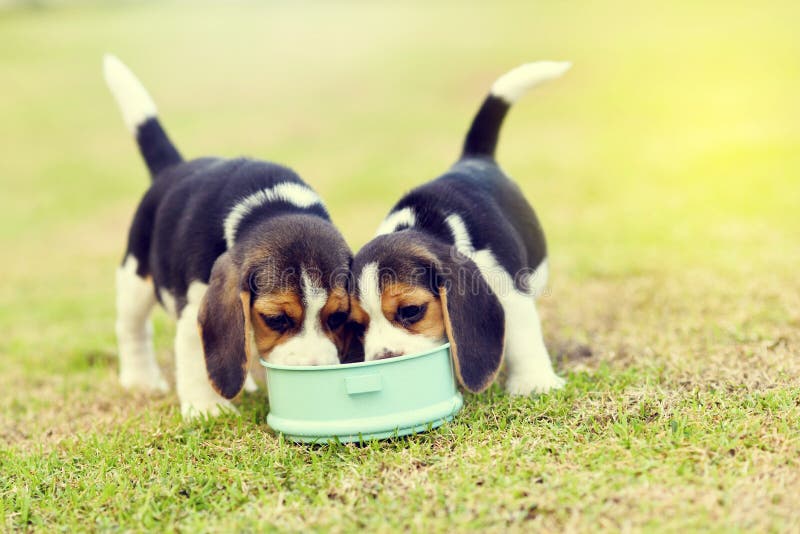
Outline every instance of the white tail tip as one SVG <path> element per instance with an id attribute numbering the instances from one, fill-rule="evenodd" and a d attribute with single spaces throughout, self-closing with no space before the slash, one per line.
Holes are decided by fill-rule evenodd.
<path id="1" fill-rule="evenodd" d="M 503 75 L 494 82 L 491 89 L 491 94 L 502 99 L 510 104 L 515 102 L 531 88 L 543 82 L 560 77 L 571 68 L 571 62 L 546 61 L 537 61 L 519 66 Z"/>
<path id="2" fill-rule="evenodd" d="M 125 123 L 129 130 L 135 135 L 139 126 L 147 120 L 157 115 L 157 110 L 154 102 L 144 87 L 128 67 L 116 57 L 110 54 L 105 54 L 103 58 L 103 69 L 106 82 L 120 108 Z"/>

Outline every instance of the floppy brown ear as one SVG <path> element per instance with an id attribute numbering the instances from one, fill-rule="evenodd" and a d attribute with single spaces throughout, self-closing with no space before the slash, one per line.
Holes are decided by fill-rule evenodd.
<path id="1" fill-rule="evenodd" d="M 444 316 L 445 330 L 451 346 L 451 352 L 457 377 L 462 385 L 468 390 L 474 393 L 481 392 L 490 386 L 496 377 L 502 363 L 504 347 L 505 322 L 504 311 L 497 297 L 491 291 L 475 263 L 463 257 L 460 261 L 447 262 L 444 273 L 439 276 L 439 292 Z"/>
<path id="2" fill-rule="evenodd" d="M 250 323 L 250 294 L 249 287 L 242 289 L 242 276 L 228 252 L 217 258 L 212 269 L 208 288 L 202 301 L 198 315 L 198 325 L 202 342 L 208 376 L 212 386 L 220 395 L 228 399 L 234 398 L 242 389 L 245 381 L 250 353 L 252 330 Z"/>

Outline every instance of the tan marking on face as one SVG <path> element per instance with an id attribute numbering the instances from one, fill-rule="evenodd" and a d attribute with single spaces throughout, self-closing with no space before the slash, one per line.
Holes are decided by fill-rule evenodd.
<path id="1" fill-rule="evenodd" d="M 399 282 L 387 285 L 383 290 L 381 296 L 381 305 L 384 316 L 393 324 L 413 333 L 436 339 L 444 337 L 445 333 L 444 321 L 440 299 L 421 286 Z M 426 306 L 425 313 L 420 320 L 410 325 L 406 325 L 397 320 L 398 309 L 407 306 Z"/>
<path id="2" fill-rule="evenodd" d="M 320 311 L 319 316 L 322 325 L 322 329 L 326 336 L 334 343 L 341 354 L 345 341 L 338 333 L 343 329 L 340 327 L 335 331 L 331 331 L 328 326 L 328 320 L 331 315 L 338 312 L 348 313 L 350 305 L 349 295 L 345 289 L 341 287 L 337 287 L 330 291 L 328 299 L 326 303 Z"/>
<path id="3" fill-rule="evenodd" d="M 333 313 L 340 312 L 349 312 L 350 304 L 349 296 L 346 290 L 340 286 L 331 290 L 327 301 L 320 312 L 320 319 L 327 329 L 327 320 Z"/>
<path id="4" fill-rule="evenodd" d="M 339 358 L 343 363 L 350 358 L 355 358 L 350 361 L 363 361 L 363 334 L 369 322 L 369 317 L 361 306 L 357 298 L 353 295 L 348 295 L 349 315 L 347 320 L 344 325 L 336 334 L 336 341 L 334 342 L 339 352 Z"/>
<path id="5" fill-rule="evenodd" d="M 300 296 L 292 291 L 283 291 L 258 296 L 252 303 L 251 319 L 253 335 L 253 342 L 260 356 L 266 356 L 277 346 L 289 340 L 303 324 L 304 308 Z M 295 325 L 283 333 L 277 332 L 266 325 L 263 317 L 279 316 L 285 313 Z"/>
<path id="6" fill-rule="evenodd" d="M 370 318 L 361 305 L 359 300 L 356 296 L 351 296 L 350 301 L 350 315 L 349 320 L 355 322 L 359 324 L 365 328 L 368 326 Z"/>

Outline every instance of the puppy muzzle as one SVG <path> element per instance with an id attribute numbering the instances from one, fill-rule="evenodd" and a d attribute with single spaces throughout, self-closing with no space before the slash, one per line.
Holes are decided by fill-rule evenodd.
<path id="1" fill-rule="evenodd" d="M 326 337 L 320 336 L 313 339 L 296 337 L 276 347 L 272 351 L 265 359 L 271 363 L 282 365 L 301 366 L 333 365 L 339 363 L 337 347 Z"/>

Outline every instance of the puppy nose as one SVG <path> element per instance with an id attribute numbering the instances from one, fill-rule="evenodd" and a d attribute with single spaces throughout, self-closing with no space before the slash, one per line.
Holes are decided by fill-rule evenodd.
<path id="1" fill-rule="evenodd" d="M 377 357 L 376 359 L 379 360 L 391 358 L 401 356 L 402 354 L 403 353 L 390 351 L 389 349 L 384 348 L 383 350 L 378 352 Z"/>

